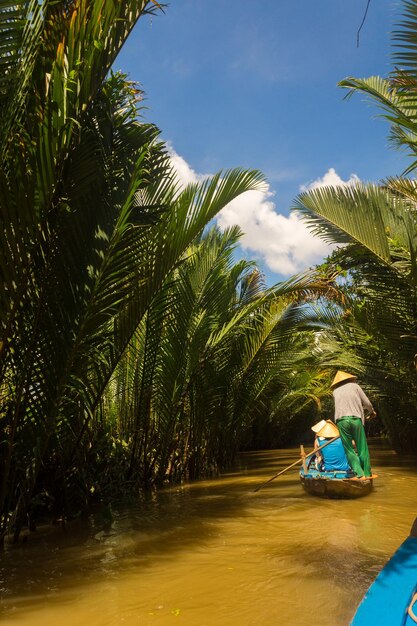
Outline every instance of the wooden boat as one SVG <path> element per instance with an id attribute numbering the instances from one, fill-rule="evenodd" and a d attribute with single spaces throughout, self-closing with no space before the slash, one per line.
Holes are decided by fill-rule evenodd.
<path id="1" fill-rule="evenodd" d="M 313 468 L 309 463 L 309 467 L 300 469 L 300 479 L 303 486 L 306 491 L 313 495 L 330 498 L 343 498 L 348 499 L 361 497 L 370 493 L 373 487 L 373 479 L 361 480 L 355 479 L 353 473 L 338 471 L 320 471 Z"/>
<path id="2" fill-rule="evenodd" d="M 302 467 L 300 471 L 300 479 L 303 486 L 306 491 L 313 495 L 329 498 L 342 498 L 349 499 L 361 497 L 370 493 L 373 487 L 373 479 L 371 478 L 364 480 L 357 479 L 351 470 L 347 471 L 336 470 L 330 471 L 325 471 L 316 467 L 316 450 L 306 456 L 303 444 L 300 447 L 300 453 L 302 461 Z M 337 438 L 337 436 L 320 447 L 324 448 Z"/>
<path id="3" fill-rule="evenodd" d="M 416 518 L 409 537 L 404 541 L 376 578 L 364 597 L 352 621 L 350 626 L 369 626 L 373 625 L 384 626 L 415 626 L 417 622 L 417 518 Z"/>

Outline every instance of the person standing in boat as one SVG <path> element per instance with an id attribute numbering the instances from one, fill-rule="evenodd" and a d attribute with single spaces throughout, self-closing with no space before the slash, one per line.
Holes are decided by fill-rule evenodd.
<path id="1" fill-rule="evenodd" d="M 311 428 L 316 434 L 314 445 L 315 449 L 325 444 L 331 439 L 338 437 L 336 440 L 330 443 L 316 453 L 316 458 L 319 463 L 318 467 L 326 471 L 338 471 L 347 472 L 351 471 L 339 433 L 337 426 L 330 420 L 322 420 Z"/>
<path id="2" fill-rule="evenodd" d="M 371 464 L 364 426 L 365 412 L 368 412 L 370 417 L 377 415 L 370 401 L 359 385 L 355 382 L 358 377 L 343 371 L 337 371 L 332 386 L 335 409 L 335 419 L 348 462 L 358 478 L 363 480 L 372 477 Z M 356 452 L 353 446 L 352 439 L 356 445 Z"/>

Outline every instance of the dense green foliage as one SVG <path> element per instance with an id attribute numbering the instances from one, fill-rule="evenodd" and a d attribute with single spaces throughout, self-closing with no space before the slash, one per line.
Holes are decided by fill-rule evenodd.
<path id="1" fill-rule="evenodd" d="M 274 358 L 280 342 L 292 339 L 284 316 L 291 300 L 324 288 L 323 278 L 313 275 L 264 292 L 257 270 L 247 263 L 232 264 L 232 251 L 238 232 L 202 234 L 212 218 L 233 199 L 264 184 L 260 173 L 235 169 L 180 190 L 155 127 L 141 123 L 138 117 L 139 91 L 121 75 L 108 75 L 111 64 L 138 17 L 160 6 L 155 2 L 101 0 L 37 1 L 4 4 L 0 9 L 2 72 L 0 83 L 0 195 L 2 244 L 0 252 L 1 396 L 0 437 L 0 538 L 13 528 L 16 538 L 23 524 L 41 508 L 58 516 L 87 508 L 92 494 L 115 495 L 126 485 L 133 489 L 214 469 L 227 462 L 239 444 L 239 434 L 266 397 L 274 396 Z"/>
<path id="2" fill-rule="evenodd" d="M 313 404 L 304 387 L 299 397 L 284 397 L 284 391 L 294 376 L 294 364 L 299 354 L 312 339 L 312 335 L 295 331 L 300 309 L 299 301 L 330 287 L 326 279 L 313 273 L 267 290 L 263 287 L 258 269 L 245 261 L 234 263 L 232 254 L 239 234 L 236 228 L 222 234 L 213 228 L 190 246 L 183 263 L 169 276 L 148 309 L 108 388 L 104 415 L 114 415 L 114 431 L 123 435 L 129 455 L 128 475 L 136 474 L 142 484 L 202 475 L 228 463 L 242 443 L 242 437 L 257 416 L 266 416 L 272 421 L 277 412 L 292 408 L 292 417 L 306 403 Z"/>

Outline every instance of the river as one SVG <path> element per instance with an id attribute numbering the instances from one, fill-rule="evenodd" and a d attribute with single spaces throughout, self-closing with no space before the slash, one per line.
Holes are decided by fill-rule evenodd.
<path id="1" fill-rule="evenodd" d="M 297 469 L 291 470 L 255 494 L 253 489 L 295 459 L 299 451 L 286 449 L 242 454 L 236 471 L 226 473 L 218 479 L 195 482 L 149 495 L 139 503 L 113 511 L 113 520 L 102 514 L 93 515 L 87 521 L 71 522 L 65 531 L 58 527 L 43 528 L 31 534 L 27 542 L 7 549 L 0 556 L 1 625 L 15 626 L 296 626 L 314 623 L 324 626 L 347 626 L 361 597 L 386 560 L 405 538 L 417 513 L 417 466 L 415 460 L 399 457 L 390 450 L 371 445 L 372 468 L 379 474 L 373 493 L 359 500 L 325 500 L 306 494 L 299 483 Z"/>

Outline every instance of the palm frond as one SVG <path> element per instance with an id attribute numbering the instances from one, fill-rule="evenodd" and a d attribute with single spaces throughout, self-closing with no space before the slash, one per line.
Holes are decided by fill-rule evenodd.
<path id="1" fill-rule="evenodd" d="M 414 222 L 414 212 L 410 210 L 410 204 L 405 197 L 398 194 L 392 194 L 388 189 L 370 184 L 366 185 L 358 184 L 353 187 L 328 187 L 316 189 L 300 194 L 296 200 L 293 207 L 301 216 L 314 233 L 320 236 L 328 242 L 342 244 L 355 242 L 362 245 L 384 262 L 389 263 L 391 259 L 388 237 L 399 240 L 403 246 L 410 249 L 411 243 L 414 249 L 414 242 L 410 237 Z"/>

